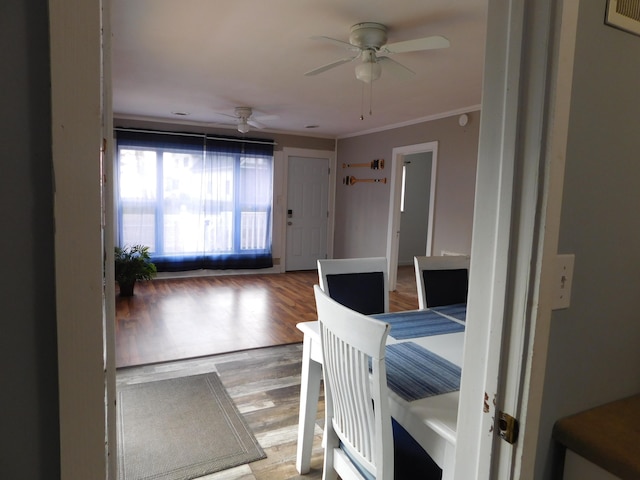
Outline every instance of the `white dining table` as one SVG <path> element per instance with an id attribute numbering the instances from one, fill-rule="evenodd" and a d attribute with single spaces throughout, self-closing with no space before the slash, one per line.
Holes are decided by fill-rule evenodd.
<path id="1" fill-rule="evenodd" d="M 422 446 L 443 471 L 442 480 L 452 479 L 456 441 L 457 416 L 459 400 L 459 391 L 435 395 L 408 402 L 389 388 L 390 415 Z M 297 323 L 297 328 L 303 332 L 303 350 L 296 469 L 302 474 L 309 472 L 322 374 L 322 355 L 318 321 Z M 462 367 L 464 344 L 464 331 L 400 339 L 393 338 L 393 328 L 387 340 L 387 345 L 411 341 L 459 367 Z M 453 321 L 464 324 L 460 319 L 439 313 Z M 385 314 L 374 316 L 384 321 Z M 394 316 L 401 316 L 403 312 L 393 312 Z"/>

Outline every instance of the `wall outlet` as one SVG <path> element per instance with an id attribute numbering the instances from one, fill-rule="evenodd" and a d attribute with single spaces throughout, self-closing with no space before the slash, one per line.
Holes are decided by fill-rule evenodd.
<path id="1" fill-rule="evenodd" d="M 552 306 L 553 310 L 568 308 L 570 305 L 571 290 L 575 258 L 575 254 L 562 254 L 556 256 L 556 273 L 554 278 L 554 282 Z"/>

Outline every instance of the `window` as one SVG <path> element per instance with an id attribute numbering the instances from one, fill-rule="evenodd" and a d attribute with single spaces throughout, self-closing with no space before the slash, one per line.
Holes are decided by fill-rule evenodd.
<path id="1" fill-rule="evenodd" d="M 273 142 L 253 142 L 235 139 L 205 137 L 200 135 L 174 135 L 158 133 L 119 131 L 117 139 L 118 149 L 118 243 L 122 245 L 143 244 L 150 247 L 153 260 L 160 270 L 186 270 L 202 268 L 263 268 L 272 266 L 271 249 L 271 233 L 273 166 Z"/>

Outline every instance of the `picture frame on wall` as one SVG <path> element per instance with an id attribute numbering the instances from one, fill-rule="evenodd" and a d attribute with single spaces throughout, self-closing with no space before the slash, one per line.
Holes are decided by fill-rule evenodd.
<path id="1" fill-rule="evenodd" d="M 605 24 L 625 31 L 636 35 L 640 35 L 640 0 L 608 0 L 606 9 Z"/>

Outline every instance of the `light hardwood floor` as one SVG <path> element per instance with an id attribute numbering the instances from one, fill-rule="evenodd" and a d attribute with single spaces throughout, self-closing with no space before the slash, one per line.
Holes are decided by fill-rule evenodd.
<path id="1" fill-rule="evenodd" d="M 240 275 L 162 279 L 137 282 L 134 297 L 124 298 L 116 296 L 116 367 L 123 367 L 164 362 L 269 346 L 301 342 L 303 337 L 295 325 L 299 322 L 316 320 L 313 285 L 319 281 L 315 270 L 280 274 Z M 399 268 L 397 290 L 390 293 L 390 311 L 415 309 L 418 305 L 413 267 L 405 266 Z"/>

